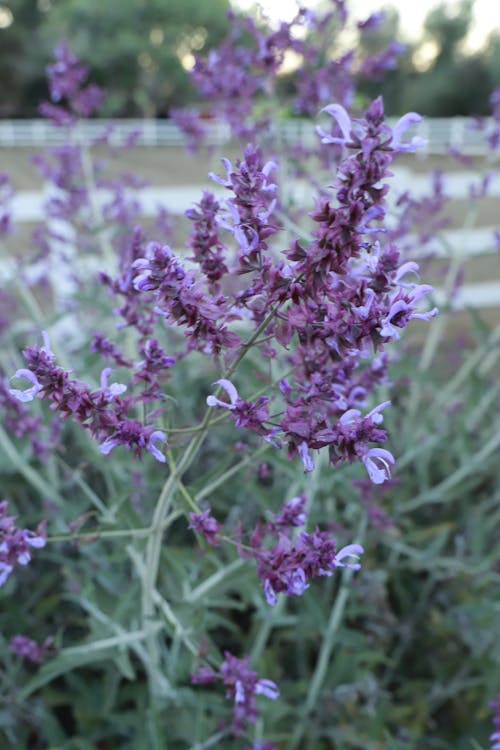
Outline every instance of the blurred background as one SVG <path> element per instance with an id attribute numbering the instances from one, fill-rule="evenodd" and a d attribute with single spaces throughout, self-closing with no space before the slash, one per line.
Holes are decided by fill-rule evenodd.
<path id="1" fill-rule="evenodd" d="M 297 8 L 296 0 L 264 0 L 257 4 L 244 0 L 122 0 L 118 3 L 107 3 L 100 0 L 0 0 L 0 62 L 3 75 L 0 93 L 0 118 L 32 118 L 36 116 L 39 101 L 47 96 L 44 72 L 54 46 L 61 39 L 68 39 L 77 55 L 91 67 L 91 79 L 108 91 L 106 114 L 121 117 L 167 117 L 172 108 L 196 102 L 196 93 L 188 78 L 195 54 L 207 51 L 219 43 L 228 29 L 227 11 L 253 10 L 263 24 L 275 25 L 281 20 L 290 20 Z M 500 5 L 490 0 L 464 0 L 436 3 L 432 1 L 380 3 L 375 0 L 353 0 L 345 5 L 359 19 L 385 7 L 385 21 L 374 31 L 354 39 L 352 29 L 346 29 L 341 40 L 348 48 L 355 40 L 369 48 L 380 49 L 384 41 L 397 40 L 406 47 L 394 68 L 379 81 L 358 80 L 359 91 L 368 95 L 383 93 L 388 114 L 397 115 L 412 109 L 428 116 L 441 117 L 488 113 L 488 96 L 500 80 Z M 303 6 L 313 9 L 331 6 L 331 0 L 304 0 Z M 291 59 L 283 72 L 284 78 L 295 63 Z"/>
<path id="2" fill-rule="evenodd" d="M 55 143 L 58 133 L 40 118 L 39 103 L 49 97 L 45 74 L 56 44 L 67 39 L 74 53 L 89 67 L 89 80 L 105 88 L 106 98 L 99 116 L 136 119 L 127 126 L 140 130 L 138 146 L 146 146 L 122 155 L 122 163 L 131 173 L 145 178 L 151 186 L 142 192 L 142 218 L 153 215 L 159 202 L 182 222 L 183 210 L 197 200 L 201 190 L 214 187 L 207 176 L 210 170 L 219 171 L 219 155 L 238 158 L 242 144 L 231 141 L 223 129 L 214 140 L 215 151 L 193 158 L 185 153 L 183 136 L 169 118 L 176 112 L 198 108 L 204 123 L 218 114 L 209 101 L 203 102 L 190 76 L 197 55 L 204 57 L 222 44 L 233 24 L 228 13 L 251 13 L 264 30 L 277 30 L 281 22 L 291 21 L 300 7 L 297 0 L 129 0 L 112 3 L 99 0 L 0 0 L 0 59 L 3 73 L 0 91 L 0 170 L 9 173 L 14 191 L 13 216 L 19 228 L 6 249 L 14 254 L 27 245 L 42 216 L 43 178 L 34 171 L 31 160 L 40 149 Z M 355 50 L 353 66 L 355 81 L 354 111 L 362 109 L 368 101 L 382 93 L 387 114 L 394 119 L 411 110 L 426 116 L 419 131 L 429 144 L 415 156 L 399 159 L 395 174 L 401 195 L 408 189 L 415 198 L 433 205 L 445 230 L 440 238 L 429 245 L 430 231 L 421 235 L 420 252 L 432 256 L 434 286 L 453 291 L 454 326 L 463 329 L 466 310 L 480 311 L 485 321 L 496 324 L 500 319 L 498 202 L 500 181 L 479 120 L 471 119 L 491 114 L 491 94 L 500 84 L 500 3 L 487 0 L 432 1 L 306 0 L 299 4 L 309 10 L 347 9 L 350 20 L 323 49 L 325 62 L 340 60 L 348 50 Z M 320 105 L 301 112 L 294 108 L 294 86 L 304 60 L 288 48 L 277 78 L 278 120 L 286 143 L 306 137 L 314 138 Z M 313 44 L 322 32 L 310 23 L 296 31 Z M 362 22 L 383 9 L 382 22 L 368 28 Z M 97 134 L 98 122 L 89 121 L 84 132 L 91 141 Z M 373 64 L 367 74 L 366 60 L 385 60 L 378 73 Z M 451 257 L 457 266 L 450 275 L 447 269 Z M 267 97 L 256 97 L 256 113 Z"/>

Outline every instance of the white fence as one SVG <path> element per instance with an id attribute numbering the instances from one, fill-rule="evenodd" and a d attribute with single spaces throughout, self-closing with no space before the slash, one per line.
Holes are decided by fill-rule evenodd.
<path id="1" fill-rule="evenodd" d="M 149 147 L 178 147 L 184 145 L 185 141 L 184 135 L 171 120 L 140 119 L 123 119 L 121 120 L 86 120 L 79 123 L 79 136 L 82 142 L 90 143 L 99 139 L 108 127 L 112 128 L 111 141 L 117 145 L 126 141 L 133 133 L 137 133 L 137 145 Z M 422 155 L 429 154 L 445 154 L 451 145 L 467 154 L 482 154 L 485 150 L 484 137 L 472 118 L 457 117 L 455 118 L 427 118 L 412 129 L 412 134 L 417 134 L 427 139 L 428 145 L 421 151 Z M 66 135 L 64 128 L 56 128 L 46 121 L 39 120 L 0 120 L 0 147 L 37 147 L 64 143 Z M 279 133 L 281 140 L 288 143 L 301 142 L 305 144 L 316 142 L 315 123 L 309 120 L 291 119 L 278 123 Z M 203 121 L 202 125 L 207 131 L 207 142 L 211 145 L 222 145 L 230 141 L 230 131 L 226 124 L 215 121 Z"/>

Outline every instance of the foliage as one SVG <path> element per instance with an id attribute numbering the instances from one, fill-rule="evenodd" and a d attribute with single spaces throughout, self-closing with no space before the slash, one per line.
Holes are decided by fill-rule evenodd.
<path id="1" fill-rule="evenodd" d="M 498 691 L 499 498 L 497 397 L 498 334 L 473 318 L 472 338 L 458 347 L 446 337 L 447 303 L 436 322 L 417 304 L 432 288 L 408 279 L 417 268 L 413 255 L 440 232 L 443 202 L 439 184 L 421 201 L 387 186 L 389 162 L 419 147 L 418 139 L 403 140 L 403 130 L 418 119 L 413 112 L 390 130 L 379 98 L 355 118 L 338 102 L 325 108 L 331 122 L 313 153 L 294 148 L 292 164 L 287 164 L 288 146 L 263 138 L 262 111 L 243 100 L 256 82 L 271 80 L 292 35 L 268 36 L 249 21 L 245 27 L 248 44 L 239 52 L 237 32 L 194 72 L 217 93 L 208 104 L 222 112 L 245 112 L 245 123 L 230 118 L 235 135 L 263 140 L 266 156 L 254 145 L 243 146 L 240 160 L 213 179 L 222 189 L 186 211 L 187 226 L 169 217 L 170 247 L 154 241 L 159 227 L 138 227 L 140 188 L 135 175 L 110 178 L 100 152 L 78 139 L 78 117 L 96 110 L 102 98 L 69 48 L 59 45 L 50 74 L 51 101 L 42 109 L 67 135 L 67 142 L 37 161 L 51 187 L 45 227 L 33 236 L 33 255 L 14 264 L 2 328 L 0 463 L 6 505 L 0 510 L 0 564 L 7 549 L 12 569 L 3 581 L 1 623 L 1 743 L 18 748 L 210 748 L 345 750 L 484 748 L 490 725 L 487 703 Z M 249 69 L 248 89 L 235 92 L 224 73 L 234 56 Z M 397 341 L 408 323 L 430 329 L 421 353 Z M 8 218 L 11 194 L 2 180 L 0 226 L 8 250 L 16 235 Z M 339 70 L 339 90 L 347 99 L 353 90 L 348 59 Z M 495 129 L 485 133 L 493 149 L 498 145 L 498 100 L 495 96 Z M 293 193 L 300 165 L 300 180 L 308 179 L 306 200 Z M 302 104 L 311 106 L 320 87 L 303 87 Z M 452 265 L 446 286 L 454 288 L 458 269 Z M 309 84 L 324 65 L 306 70 Z M 35 539 L 31 562 L 22 557 Z M 189 249 L 174 246 L 179 234 Z M 385 202 L 390 188 L 399 200 Z"/>

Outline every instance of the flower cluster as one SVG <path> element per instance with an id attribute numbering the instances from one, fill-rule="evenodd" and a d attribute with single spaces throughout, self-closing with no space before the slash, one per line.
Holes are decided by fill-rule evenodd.
<path id="1" fill-rule="evenodd" d="M 315 12 L 300 6 L 290 22 L 280 22 L 276 28 L 267 27 L 250 18 L 228 13 L 230 24 L 228 35 L 217 50 L 211 50 L 207 57 L 196 56 L 191 77 L 200 94 L 205 100 L 210 114 L 227 122 L 236 138 L 248 140 L 265 131 L 270 136 L 270 117 L 267 113 L 255 118 L 254 111 L 255 98 L 260 92 L 272 93 L 276 85 L 276 75 L 289 55 L 302 62 L 289 78 L 289 84 L 293 89 L 293 108 L 297 114 L 314 116 L 326 102 L 335 101 L 347 106 L 351 106 L 354 95 L 354 74 L 357 67 L 365 77 L 379 79 L 384 71 L 393 69 L 404 49 L 400 44 L 391 41 L 385 48 L 359 61 L 353 50 L 337 53 L 332 44 L 332 39 L 349 21 L 346 4 L 341 0 L 335 0 L 327 10 Z M 176 123 L 184 132 L 190 149 L 198 147 L 205 134 L 200 114 L 192 109 L 174 111 L 173 116 Z M 353 25 L 352 32 L 363 36 L 377 27 L 383 21 L 383 13 L 370 15 L 363 23 Z M 301 155 L 312 154 L 305 149 Z"/>
<path id="2" fill-rule="evenodd" d="M 272 700 L 276 700 L 279 696 L 279 690 L 275 683 L 266 679 L 259 679 L 257 673 L 250 669 L 249 664 L 250 658 L 246 656 L 240 659 L 227 651 L 223 654 L 225 658 L 218 671 L 203 666 L 190 676 L 194 684 L 208 685 L 220 681 L 226 686 L 226 698 L 234 702 L 233 717 L 232 725 L 234 734 L 240 734 L 243 730 L 246 723 L 255 723 L 257 716 L 255 696 L 262 695 Z"/>
<path id="3" fill-rule="evenodd" d="M 190 512 L 189 515 L 191 522 L 188 528 L 193 530 L 204 537 L 209 544 L 213 546 L 220 546 L 220 538 L 221 526 L 211 514 L 209 507 L 200 513 Z"/>
<path id="4" fill-rule="evenodd" d="M 92 390 L 84 383 L 71 377 L 69 372 L 55 364 L 55 356 L 51 350 L 47 334 L 44 331 L 44 347 L 30 346 L 23 352 L 28 367 L 17 370 L 13 377 L 26 380 L 32 385 L 25 389 L 10 388 L 10 395 L 23 403 L 31 401 L 36 397 L 49 399 L 51 407 L 63 419 L 70 417 L 90 431 L 91 436 L 98 440 L 100 451 L 107 456 L 117 445 L 122 445 L 139 457 L 145 449 L 161 462 L 165 462 L 165 457 L 157 447 L 157 442 L 166 442 L 166 437 L 163 432 L 129 417 L 128 413 L 137 400 L 133 397 L 122 397 L 128 386 L 118 383 L 107 384 L 112 368 L 106 368 L 102 371 L 100 388 Z"/>
<path id="5" fill-rule="evenodd" d="M 153 241 L 147 248 L 145 257 L 135 260 L 132 266 L 135 271 L 134 286 L 138 292 L 153 292 L 156 305 L 155 311 L 162 315 L 169 323 L 183 326 L 185 335 L 188 340 L 188 349 L 194 349 L 211 354 L 219 354 L 223 348 L 233 348 L 240 343 L 239 337 L 227 329 L 227 323 L 234 317 L 227 308 L 227 299 L 222 293 L 211 296 L 206 295 L 194 272 L 185 269 L 179 258 L 178 259 L 167 245 L 163 246 Z"/>
<path id="6" fill-rule="evenodd" d="M 359 556 L 365 552 L 360 544 L 350 544 L 338 550 L 335 540 L 331 535 L 316 528 L 312 534 L 302 531 L 296 535 L 295 531 L 307 524 L 306 497 L 302 495 L 293 498 L 282 506 L 279 512 L 271 517 L 265 524 L 258 523 L 246 545 L 242 542 L 238 531 L 236 543 L 242 559 L 255 559 L 257 566 L 257 572 L 262 584 L 267 602 L 272 606 L 276 605 L 278 593 L 284 593 L 290 596 L 301 596 L 309 586 L 308 581 L 320 576 L 331 576 L 337 568 L 342 567 L 356 570 L 360 569 Z M 209 508 L 200 513 L 189 513 L 191 523 L 189 527 L 204 537 L 210 545 L 219 546 L 222 540 L 222 527 L 212 515 Z"/>
<path id="7" fill-rule="evenodd" d="M 50 650 L 52 645 L 52 640 L 49 638 L 40 644 L 24 635 L 17 635 L 12 637 L 10 643 L 11 651 L 20 658 L 34 664 L 39 664 L 44 661 Z"/>
<path id="8" fill-rule="evenodd" d="M 62 42 L 55 49 L 54 53 L 55 61 L 47 67 L 47 73 L 51 102 L 44 102 L 40 107 L 40 111 L 45 117 L 49 117 L 55 125 L 64 126 L 71 124 L 79 117 L 89 117 L 100 107 L 104 98 L 104 91 L 94 84 L 84 85 L 88 76 L 88 68 L 77 59 L 66 42 Z"/>
<path id="9" fill-rule="evenodd" d="M 162 383 L 171 367 L 193 350 L 226 361 L 230 374 L 249 349 L 248 341 L 260 347 L 262 354 L 290 371 L 275 392 L 252 400 L 241 399 L 231 379 L 223 376 L 217 383 L 229 395 L 229 403 L 211 395 L 207 405 L 228 408 L 238 428 L 250 429 L 279 449 L 285 443 L 289 458 L 299 455 L 307 472 L 315 467 L 311 451 L 327 449 L 332 466 L 362 461 L 373 483 L 379 484 L 390 478 L 394 457 L 381 445 L 386 439 L 381 412 L 389 401 L 365 412 L 370 393 L 385 377 L 384 347 L 413 319 L 429 319 L 438 311 L 421 312 L 420 302 L 433 288 L 406 280 L 419 267 L 414 263 L 402 263 L 395 244 L 384 241 L 388 168 L 396 151 L 413 151 L 422 143 L 418 138 L 402 141 L 404 131 L 421 118 L 410 112 L 391 129 L 385 124 L 382 100 L 376 99 L 363 117 L 353 121 L 341 104 L 330 105 L 324 110 L 335 120 L 338 136 L 319 130 L 324 143 L 346 151 L 333 183 L 334 197 L 321 196 L 310 217 L 316 226 L 309 242 L 294 238 L 284 250 L 278 251 L 280 227 L 275 217 L 278 194 L 274 161 L 265 162 L 261 150 L 249 143 L 235 167 L 225 159 L 227 178 L 211 176 L 231 194 L 220 202 L 207 192 L 188 216 L 195 224 L 189 242 L 197 268 L 159 242 L 146 242 L 140 227 L 134 228 L 120 275 L 114 279 L 102 272 L 100 280 L 125 301 L 116 311 L 139 335 L 137 343 L 140 359 L 130 383 L 144 385 L 140 395 L 124 395 L 125 386 L 107 387 L 108 367 L 104 370 L 101 390 L 92 390 L 56 365 L 50 347 L 30 347 L 24 352 L 28 367 L 15 373 L 32 384 L 26 391 L 10 390 L 21 402 L 45 396 L 63 418 L 71 416 L 92 433 L 104 454 L 122 444 L 140 457 L 144 449 L 163 461 L 156 442 L 167 440 L 163 432 L 130 417 L 129 411 L 137 402 L 163 398 Z M 152 334 L 162 320 L 181 333 L 184 347 L 172 357 Z M 115 344 L 97 336 L 92 347 L 122 366 L 126 362 Z M 223 244 L 218 229 L 227 230 L 232 240 Z M 250 334 L 246 344 L 239 334 L 245 326 Z M 275 405 L 277 416 L 271 414 L 271 404 Z"/>
<path id="10" fill-rule="evenodd" d="M 194 228 L 189 240 L 189 247 L 193 249 L 194 256 L 190 259 L 199 264 L 201 270 L 210 282 L 214 283 L 220 280 L 228 271 L 224 258 L 226 249 L 219 236 L 219 226 L 217 221 L 220 205 L 212 193 L 205 191 L 202 198 L 198 204 L 185 212 L 186 217 L 193 222 Z"/>
<path id="11" fill-rule="evenodd" d="M 20 439 L 26 436 L 29 440 L 34 455 L 41 460 L 45 460 L 58 443 L 60 434 L 60 426 L 58 420 L 53 420 L 51 425 L 48 429 L 43 426 L 41 417 L 32 415 L 29 410 L 18 397 L 12 394 L 8 378 L 0 376 L 0 407 L 5 427 L 9 433 Z"/>
<path id="12" fill-rule="evenodd" d="M 35 532 L 25 529 L 18 528 L 15 523 L 15 516 L 8 515 L 8 502 L 5 500 L 0 502 L 0 586 L 3 586 L 14 569 L 16 565 L 26 566 L 31 561 L 31 550 L 44 547 L 46 539 L 45 521 L 40 522 Z"/>
<path id="13" fill-rule="evenodd" d="M 225 215 L 218 214 L 217 222 L 233 235 L 238 247 L 238 273 L 245 273 L 252 271 L 263 271 L 263 255 L 268 249 L 267 241 L 279 228 L 269 220 L 276 205 L 277 186 L 269 177 L 278 166 L 271 160 L 264 164 L 261 150 L 249 144 L 244 151 L 244 159 L 238 161 L 235 170 L 229 160 L 223 159 L 227 173 L 226 179 L 210 173 L 211 178 L 232 192 L 235 196 L 225 201 L 226 211 Z"/>
<path id="14" fill-rule="evenodd" d="M 320 576 L 331 576 L 336 568 L 343 567 L 358 570 L 361 566 L 357 559 L 365 552 L 360 544 L 351 544 L 337 550 L 336 541 L 331 535 L 316 528 L 312 534 L 303 531 L 295 535 L 294 530 L 305 525 L 307 516 L 305 510 L 306 499 L 303 495 L 289 500 L 274 517 L 263 526 L 259 524 L 252 535 L 248 545 L 240 547 L 240 553 L 244 558 L 253 557 L 257 564 L 257 570 L 268 604 L 272 606 L 276 605 L 278 593 L 285 593 L 290 596 L 301 596 L 309 586 L 308 581 Z M 276 542 L 269 546 L 272 539 Z"/>

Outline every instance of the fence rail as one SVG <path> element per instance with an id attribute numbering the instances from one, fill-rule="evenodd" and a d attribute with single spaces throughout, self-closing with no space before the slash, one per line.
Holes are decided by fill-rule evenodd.
<path id="1" fill-rule="evenodd" d="M 82 142 L 91 143 L 98 141 L 106 131 L 111 131 L 111 142 L 117 145 L 125 143 L 133 134 L 137 134 L 137 145 L 147 147 L 177 147 L 185 145 L 185 136 L 171 120 L 139 119 L 122 119 L 118 120 L 84 120 L 79 125 L 79 136 Z M 427 118 L 412 129 L 412 134 L 417 134 L 427 139 L 428 145 L 421 151 L 422 155 L 431 154 L 445 154 L 450 146 L 459 149 L 467 154 L 482 154 L 485 150 L 484 137 L 472 118 L 457 117 L 453 118 Z M 36 120 L 0 120 L 0 147 L 6 148 L 17 147 L 37 147 L 65 143 L 66 133 L 64 128 L 55 128 L 49 121 L 38 119 Z M 315 124 L 308 120 L 292 119 L 277 123 L 282 141 L 288 143 L 302 142 L 306 145 L 317 142 Z M 230 141 L 230 131 L 226 124 L 215 121 L 204 121 L 203 126 L 207 132 L 207 142 L 211 145 L 222 145 Z"/>

